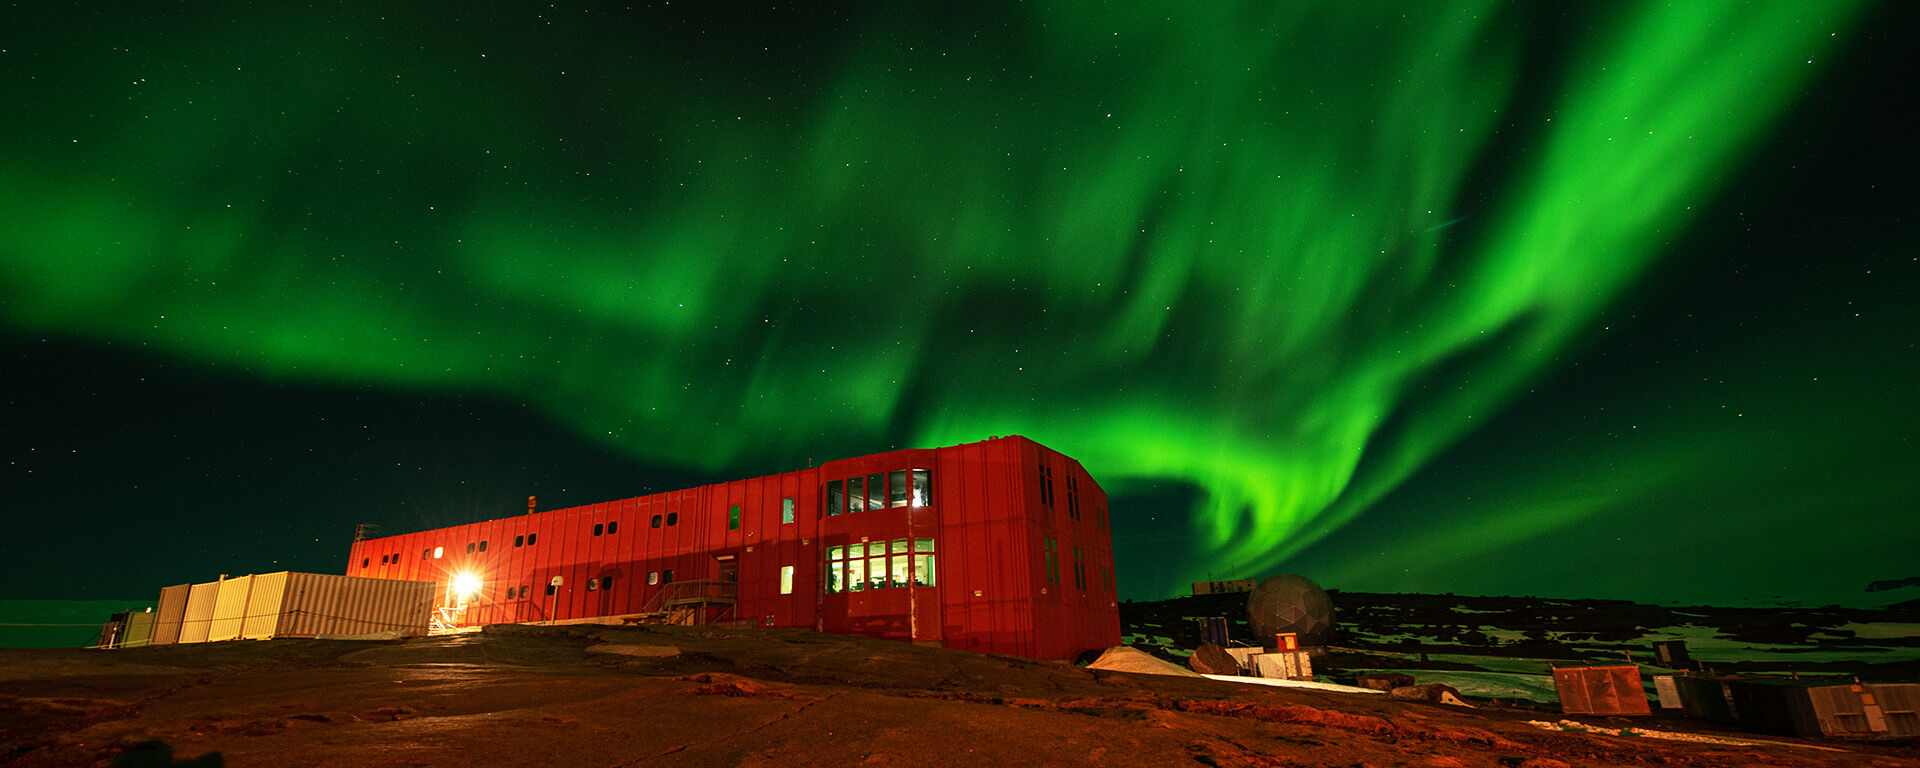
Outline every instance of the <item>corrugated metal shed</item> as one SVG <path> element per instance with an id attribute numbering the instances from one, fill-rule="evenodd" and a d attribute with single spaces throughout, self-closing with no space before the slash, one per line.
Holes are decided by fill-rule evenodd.
<path id="1" fill-rule="evenodd" d="M 1920 684 L 1878 684 L 1814 685 L 1797 681 L 1765 680 L 1742 680 L 1729 683 L 1741 727 L 1760 732 L 1806 737 L 1877 738 L 1920 738 Z"/>
<path id="2" fill-rule="evenodd" d="M 190 583 L 162 588 L 155 613 L 156 619 L 154 633 L 150 644 L 157 645 L 173 644 L 180 641 L 182 621 L 187 607 L 188 595 L 191 589 Z"/>
<path id="3" fill-rule="evenodd" d="M 1563 712 L 1568 714 L 1621 715 L 1650 715 L 1650 710 L 1638 666 L 1590 667 L 1553 668 L 1553 673 Z"/>

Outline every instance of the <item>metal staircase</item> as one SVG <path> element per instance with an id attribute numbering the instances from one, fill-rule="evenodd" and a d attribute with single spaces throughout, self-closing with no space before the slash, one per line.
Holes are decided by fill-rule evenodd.
<path id="1" fill-rule="evenodd" d="M 704 625 L 729 621 L 735 608 L 738 592 L 738 583 L 715 580 L 687 580 L 670 583 L 646 603 L 640 614 L 629 621 L 638 624 Z"/>

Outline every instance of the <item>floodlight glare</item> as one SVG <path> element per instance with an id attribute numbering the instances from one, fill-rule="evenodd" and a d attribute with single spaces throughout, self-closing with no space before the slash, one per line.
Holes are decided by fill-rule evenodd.
<path id="1" fill-rule="evenodd" d="M 475 574 L 463 572 L 452 575 L 450 583 L 452 592 L 463 599 L 471 598 L 479 593 L 482 585 L 481 579 Z"/>

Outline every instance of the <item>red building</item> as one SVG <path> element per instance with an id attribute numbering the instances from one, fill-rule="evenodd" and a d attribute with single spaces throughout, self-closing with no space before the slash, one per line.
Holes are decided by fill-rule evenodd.
<path id="1" fill-rule="evenodd" d="M 465 625 L 640 615 L 707 622 L 724 621 L 938 643 L 953 648 L 1057 659 L 1119 644 L 1119 625 L 1106 494 L 1076 461 L 1023 437 L 1013 436 L 944 448 L 903 450 L 830 462 L 818 468 L 357 542 L 352 547 L 347 575 L 441 582 L 443 621 Z"/>

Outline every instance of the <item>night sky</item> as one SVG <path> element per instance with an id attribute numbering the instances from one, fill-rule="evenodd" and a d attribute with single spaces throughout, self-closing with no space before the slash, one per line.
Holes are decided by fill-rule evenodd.
<path id="1" fill-rule="evenodd" d="M 1868 582 L 1920 575 L 1920 232 L 1912 110 L 1919 4 L 1834 2 L 1366 3 L 1342 1 L 1108 5 L 1076 2 L 478 7 L 421 3 L 28 3 L 0 10 L 0 466 L 5 504 L 1 598 L 148 599 L 163 585 L 281 569 L 340 572 L 356 522 L 398 533 L 564 506 L 794 469 L 836 458 L 1022 433 L 1079 459 L 1111 494 L 1123 597 L 1168 597 L 1192 580 L 1296 571 L 1338 588 L 1732 603 L 1770 599 L 1868 603 Z"/>

